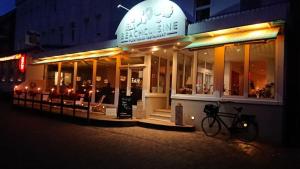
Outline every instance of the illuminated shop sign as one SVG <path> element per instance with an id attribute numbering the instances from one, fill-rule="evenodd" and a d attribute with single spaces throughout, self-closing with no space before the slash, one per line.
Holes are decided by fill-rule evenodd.
<path id="1" fill-rule="evenodd" d="M 118 44 L 121 46 L 123 45 L 160 39 L 164 38 L 168 38 L 185 35 L 186 23 L 186 16 L 177 4 L 169 0 L 145 0 L 132 8 L 125 16 L 121 22 L 116 32 Z"/>
<path id="2" fill-rule="evenodd" d="M 19 71 L 22 73 L 26 72 L 25 71 L 26 60 L 26 56 L 23 54 L 22 54 L 19 60 Z"/>

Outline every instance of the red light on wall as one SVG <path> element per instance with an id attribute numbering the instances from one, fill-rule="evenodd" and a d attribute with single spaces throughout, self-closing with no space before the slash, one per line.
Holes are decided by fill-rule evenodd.
<path id="1" fill-rule="evenodd" d="M 19 71 L 22 73 L 26 72 L 25 71 L 26 59 L 26 55 L 24 54 L 23 53 L 19 60 Z"/>

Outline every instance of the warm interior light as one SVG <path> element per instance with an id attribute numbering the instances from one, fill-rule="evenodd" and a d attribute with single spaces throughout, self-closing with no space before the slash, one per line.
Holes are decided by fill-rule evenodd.
<path id="1" fill-rule="evenodd" d="M 35 64 L 41 64 L 59 62 L 77 60 L 90 59 L 104 57 L 114 56 L 122 52 L 123 51 L 119 48 L 108 48 L 110 49 L 95 50 L 83 52 L 74 53 L 48 57 L 38 59 L 33 62 Z"/>
<path id="2" fill-rule="evenodd" d="M 159 49 L 159 47 L 155 46 L 153 47 L 152 47 L 151 51 L 154 52 L 158 51 Z"/>

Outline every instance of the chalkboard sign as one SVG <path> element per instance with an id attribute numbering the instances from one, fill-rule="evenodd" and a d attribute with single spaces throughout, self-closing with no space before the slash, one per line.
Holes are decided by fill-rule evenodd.
<path id="1" fill-rule="evenodd" d="M 118 107 L 118 112 L 117 114 L 118 118 L 132 118 L 132 97 L 130 96 L 122 95 L 120 94 L 119 102 Z"/>

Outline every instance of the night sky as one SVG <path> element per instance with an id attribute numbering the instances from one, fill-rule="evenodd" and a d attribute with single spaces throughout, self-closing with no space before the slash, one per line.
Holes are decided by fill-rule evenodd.
<path id="1" fill-rule="evenodd" d="M 0 0 L 0 16 L 7 13 L 8 11 L 12 10 L 15 6 L 15 0 Z"/>

